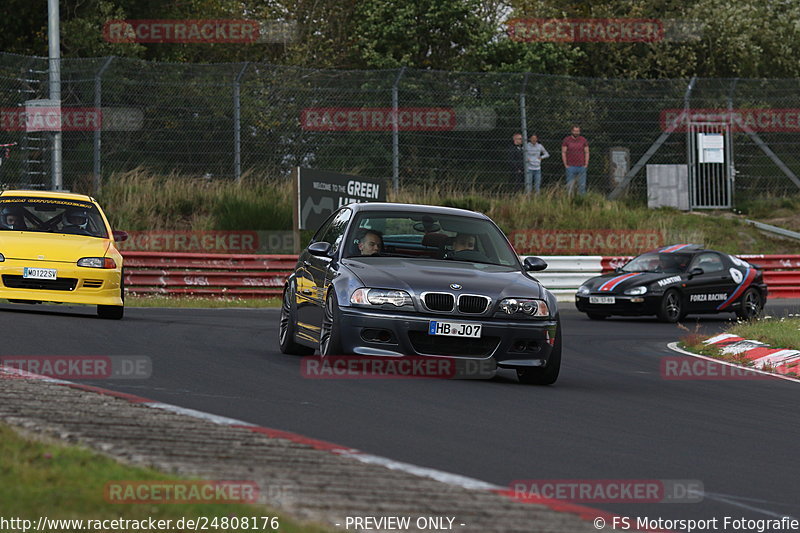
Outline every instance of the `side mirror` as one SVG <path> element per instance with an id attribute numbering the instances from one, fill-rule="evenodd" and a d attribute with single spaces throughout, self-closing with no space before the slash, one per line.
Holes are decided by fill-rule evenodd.
<path id="1" fill-rule="evenodd" d="M 524 270 L 529 272 L 536 271 L 541 271 L 546 269 L 548 265 L 544 260 L 538 257 L 526 257 L 523 264 Z"/>
<path id="2" fill-rule="evenodd" d="M 113 231 L 112 232 L 113 240 L 116 242 L 122 242 L 126 241 L 129 237 L 128 233 L 124 231 L 115 230 Z"/>
<path id="3" fill-rule="evenodd" d="M 699 267 L 695 267 L 690 270 L 688 274 L 690 278 L 695 276 L 704 274 L 704 270 Z"/>
<path id="4" fill-rule="evenodd" d="M 331 248 L 331 244 L 327 242 L 316 242 L 309 245 L 308 248 L 309 253 L 315 256 L 328 256 Z"/>

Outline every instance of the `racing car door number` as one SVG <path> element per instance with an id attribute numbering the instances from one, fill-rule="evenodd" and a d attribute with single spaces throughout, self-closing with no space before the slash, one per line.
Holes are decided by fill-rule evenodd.
<path id="1" fill-rule="evenodd" d="M 615 304 L 615 297 L 611 296 L 590 296 L 589 300 L 591 304 Z"/>
<path id="2" fill-rule="evenodd" d="M 476 324 L 440 321 L 429 321 L 429 335 L 481 338 L 482 324 Z"/>
<path id="3" fill-rule="evenodd" d="M 24 267 L 23 272 L 23 278 L 34 279 L 54 280 L 57 279 L 57 269 L 38 268 Z"/>

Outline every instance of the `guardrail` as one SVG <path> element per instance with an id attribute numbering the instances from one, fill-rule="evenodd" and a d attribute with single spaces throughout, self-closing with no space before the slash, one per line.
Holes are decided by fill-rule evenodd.
<path id="1" fill-rule="evenodd" d="M 217 254 L 154 252 L 123 252 L 125 271 L 125 283 L 128 293 L 139 294 L 230 296 L 255 298 L 280 296 L 284 280 L 295 267 L 297 256 L 289 255 Z"/>
<path id="2" fill-rule="evenodd" d="M 285 279 L 296 265 L 296 255 L 210 254 L 166 252 L 123 252 L 125 263 L 125 284 L 129 293 L 140 294 L 230 296 L 259 298 L 279 296 Z M 536 274 L 537 279 L 563 301 L 570 301 L 578 287 L 589 278 L 608 272 L 626 263 L 631 257 L 627 256 L 541 256 L 548 264 L 548 270 Z M 738 256 L 763 270 L 771 298 L 800 298 L 800 255 L 769 255 L 751 254 Z"/>

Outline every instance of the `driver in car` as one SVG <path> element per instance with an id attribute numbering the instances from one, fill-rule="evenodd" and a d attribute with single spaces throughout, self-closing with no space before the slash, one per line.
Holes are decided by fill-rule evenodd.
<path id="1" fill-rule="evenodd" d="M 89 220 L 88 213 L 83 210 L 72 209 L 65 213 L 65 218 L 66 222 L 62 229 L 62 233 L 82 234 L 87 232 L 88 218 Z"/>
<path id="2" fill-rule="evenodd" d="M 380 254 L 382 247 L 382 237 L 380 233 L 374 230 L 368 230 L 359 241 L 358 248 L 361 254 L 366 256 Z"/>

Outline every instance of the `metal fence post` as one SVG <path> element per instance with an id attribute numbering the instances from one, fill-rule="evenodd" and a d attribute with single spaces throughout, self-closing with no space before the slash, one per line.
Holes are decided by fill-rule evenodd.
<path id="1" fill-rule="evenodd" d="M 60 21 L 59 4 L 57 0 L 48 0 L 48 37 L 49 59 L 49 99 L 57 104 L 59 111 L 59 119 L 61 112 L 61 68 L 60 45 Z M 53 144 L 51 157 L 52 165 L 51 171 L 52 177 L 52 190 L 63 190 L 62 159 L 62 134 L 60 128 L 53 132 L 52 139 Z"/>
<path id="2" fill-rule="evenodd" d="M 686 139 L 687 161 L 689 196 L 689 210 L 692 211 L 696 202 L 695 187 L 694 189 L 695 174 L 692 163 L 694 154 L 692 152 L 692 131 L 691 124 L 690 101 L 691 96 L 697 77 L 693 76 L 690 81 L 684 96 L 684 118 L 686 125 Z"/>
<path id="3" fill-rule="evenodd" d="M 237 182 L 241 180 L 241 131 L 240 114 L 241 110 L 240 99 L 240 90 L 241 80 L 250 63 L 246 61 L 243 66 L 236 76 L 234 81 L 233 92 L 233 111 L 234 147 L 234 176 Z"/>
<path id="4" fill-rule="evenodd" d="M 393 156 L 392 167 L 393 189 L 396 194 L 399 190 L 399 137 L 398 118 L 399 96 L 399 83 L 407 67 L 403 66 L 399 71 L 392 88 L 392 103 L 393 117 L 392 130 Z"/>
<path id="5" fill-rule="evenodd" d="M 525 147 L 528 140 L 526 110 L 526 89 L 530 73 L 526 72 L 524 77 L 520 95 L 520 110 L 521 128 L 523 147 L 522 153 L 523 161 L 524 184 L 526 194 L 530 194 L 532 190 L 532 177 L 525 168 Z"/>
<path id="6" fill-rule="evenodd" d="M 93 191 L 96 195 L 101 189 L 102 184 L 101 169 L 101 131 L 103 122 L 102 117 L 102 77 L 114 58 L 114 56 L 109 56 L 105 61 L 95 76 L 94 95 L 94 109 L 96 113 L 100 113 L 101 119 L 99 127 L 95 128 L 93 135 Z"/>

